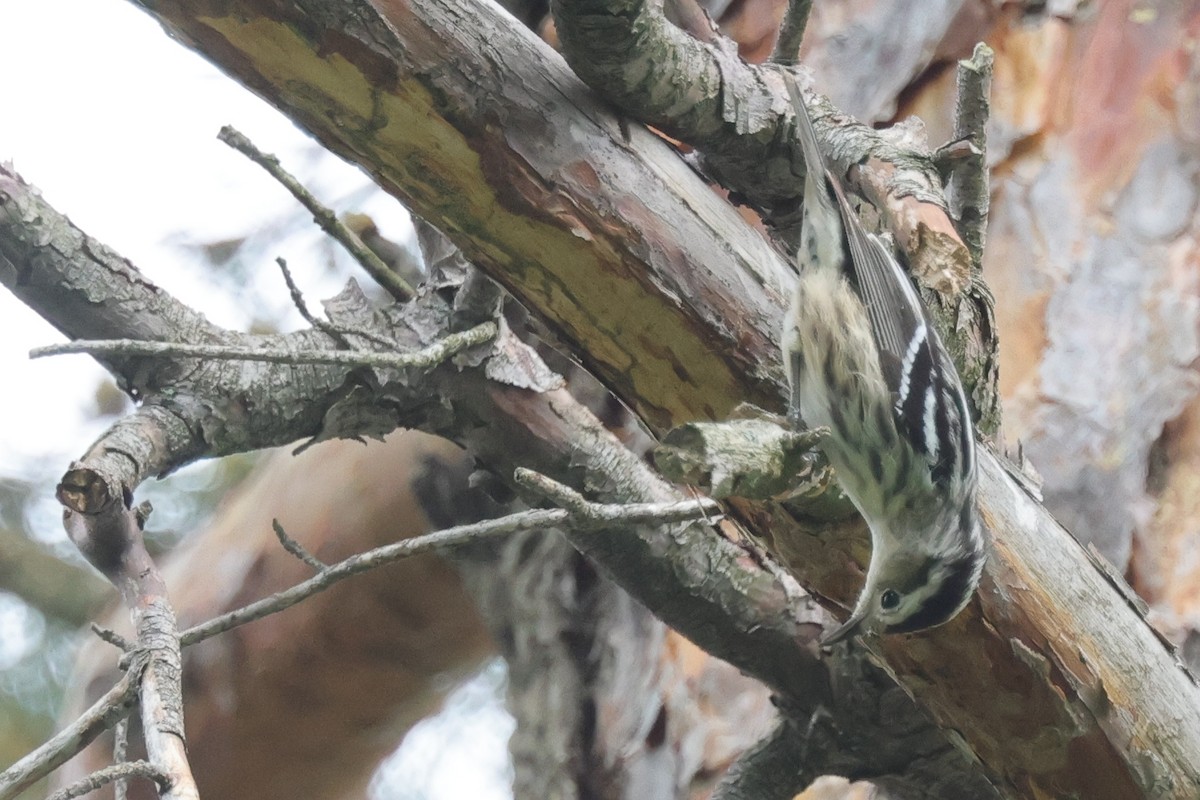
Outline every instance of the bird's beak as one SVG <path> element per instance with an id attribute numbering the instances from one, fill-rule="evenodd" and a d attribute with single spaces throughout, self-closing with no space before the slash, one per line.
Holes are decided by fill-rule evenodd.
<path id="1" fill-rule="evenodd" d="M 821 646 L 828 646 L 841 641 L 857 633 L 867 616 L 865 611 L 858 611 L 856 610 L 846 622 L 839 627 L 821 637 L 820 642 Z"/>

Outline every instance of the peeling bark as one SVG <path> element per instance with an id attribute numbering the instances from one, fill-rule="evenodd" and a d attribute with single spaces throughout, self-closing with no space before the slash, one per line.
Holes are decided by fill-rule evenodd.
<path id="1" fill-rule="evenodd" d="M 151 11 L 174 32 L 275 103 L 334 150 L 362 163 L 377 180 L 453 236 L 481 267 L 546 317 L 656 429 L 692 419 L 721 417 L 742 400 L 777 408 L 781 397 L 773 330 L 788 284 L 786 266 L 668 152 L 635 127 L 626 139 L 552 56 L 485 4 L 472 7 L 472 25 L 462 25 L 462 8 L 444 3 L 366 5 L 215 3 L 202 18 L 176 4 L 156 4 Z M 1196 686 L 1122 591 L 1120 579 L 1097 570 L 1092 561 L 991 458 L 986 458 L 980 502 L 995 546 L 980 599 L 950 625 L 926 634 L 871 645 L 904 687 L 961 737 L 1005 792 L 1111 798 L 1138 796 L 1193 798 L 1200 786 L 1200 706 Z M 803 518 L 778 505 L 737 502 L 738 517 L 775 545 L 806 583 L 828 597 L 848 599 L 856 588 L 846 569 L 850 554 L 864 563 L 864 540 L 845 524 Z M 615 570 L 628 555 L 615 540 L 579 542 Z M 700 551 L 679 572 L 697 582 L 711 566 Z M 678 606 L 679 619 L 696 610 Z"/>

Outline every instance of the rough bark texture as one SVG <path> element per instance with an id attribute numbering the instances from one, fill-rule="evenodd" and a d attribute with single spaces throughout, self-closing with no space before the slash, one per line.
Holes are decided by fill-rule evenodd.
<path id="1" fill-rule="evenodd" d="M 362 1 L 350 3 L 273 4 L 145 4 L 166 26 L 279 107 L 332 150 L 363 166 L 381 185 L 460 244 L 466 255 L 524 301 L 538 296 L 555 311 L 547 317 L 594 369 L 656 429 L 682 419 L 721 418 L 741 399 L 772 408 L 781 405 L 774 327 L 789 284 L 787 267 L 779 255 L 722 200 L 708 190 L 670 148 L 638 125 L 624 130 L 547 46 L 490 4 L 383 2 L 376 8 Z M 685 303 L 687 314 L 671 312 Z"/>
<path id="2" fill-rule="evenodd" d="M 1008 297 L 1003 325 L 1013 332 L 1002 363 L 1011 426 L 1028 442 L 1027 451 L 1044 478 L 1047 505 L 1063 523 L 1124 573 L 1129 567 L 1137 533 L 1147 532 L 1149 549 L 1156 549 L 1155 500 L 1146 482 L 1165 423 L 1179 416 L 1200 390 L 1195 364 L 1200 355 L 1197 250 L 1200 227 L 1195 209 L 1200 198 L 1194 38 L 1200 10 L 1194 2 L 1176 5 L 1136 24 L 1129 24 L 1130 2 L 1105 3 L 1092 20 L 1066 28 L 1060 19 L 1012 32 L 999 40 L 996 119 L 1001 141 L 1028 148 L 1014 169 L 1000 174 L 996 195 L 997 231 L 984 266 L 996 289 Z M 1156 599 L 1153 576 L 1172 573 L 1149 565 L 1140 581 Z M 1195 538 L 1193 524 L 1166 526 Z M 1010 90 L 1020 76 L 1023 92 Z"/>
<path id="3" fill-rule="evenodd" d="M 189 752 L 203 797 L 338 797 L 364 788 L 378 761 L 393 749 L 397 737 L 439 706 L 446 691 L 480 664 L 492 647 L 471 600 L 451 567 L 438 558 L 424 555 L 355 579 L 284 613 L 204 642 L 187 653 L 185 677 Z M 312 569 L 282 550 L 270 527 L 273 518 L 317 557 L 327 562 L 430 529 L 414 489 L 428 462 L 462 460 L 461 450 L 446 442 L 411 431 L 370 447 L 352 442 L 325 443 L 296 457 L 283 451 L 227 505 L 213 529 L 190 539 L 163 569 L 185 627 L 308 578 Z M 103 692 L 114 679 L 112 646 L 94 641 L 78 664 L 76 688 L 90 696 Z M 60 779 L 63 784 L 107 762 L 112 745 L 96 745 Z M 105 623 L 124 628 L 118 618 Z"/>
<path id="4" fill-rule="evenodd" d="M 374 385 L 363 382 L 357 369 L 322 367 L 319 387 L 349 382 L 350 393 L 317 391 L 307 399 L 320 411 L 297 419 L 294 434 L 327 434 L 329 419 L 342 417 L 339 430 L 378 433 L 383 422 L 416 421 L 452 434 L 503 475 L 529 464 L 602 498 L 630 501 L 674 498 L 678 494 L 573 398 L 525 345 L 506 333 L 483 364 L 434 368 L 417 383 L 386 370 L 374 372 Z M 571 532 L 576 547 L 592 556 L 629 591 L 663 619 L 746 672 L 813 712 L 829 696 L 830 675 L 810 645 L 822 618 L 811 605 L 798 611 L 773 578 L 748 559 L 745 551 L 703 526 L 620 527 L 605 534 Z M 377 313 L 352 286 L 325 306 L 332 322 L 357 331 L 378 324 L 377 337 L 433 336 L 451 320 L 489 306 L 466 299 L 486 285 L 468 280 L 452 308 L 444 295 L 461 277 L 461 257 L 434 258 L 427 248 L 426 259 L 448 270 L 432 278 L 444 291 L 423 293 L 414 303 Z M 913 705 L 890 705 L 892 718 L 902 718 L 907 737 L 888 737 L 888 781 L 920 796 L 930 776 L 909 766 L 932 758 L 943 763 L 942 772 L 971 774 L 975 772 Z M 629 736 L 634 734 L 635 746 L 658 750 L 675 737 L 694 743 L 695 699 L 665 678 L 663 707 L 667 738 L 637 736 L 616 699 L 604 705 L 613 724 L 597 731 L 601 764 L 629 763 Z M 856 710 L 876 704 L 857 702 L 843 706 L 854 713 L 833 716 L 833 735 L 821 756 L 830 769 L 852 769 L 859 742 L 877 726 L 875 717 L 863 718 Z M 26 211 L 35 200 L 26 186 L 13 179 L 6 202 L 25 212 L 0 215 L 18 242 L 38 239 L 40 225 L 55 229 L 66 223 L 44 202 L 33 215 Z M 705 757 L 697 757 L 694 746 L 678 746 L 682 771 L 672 779 L 680 787 L 728 749 L 704 747 Z M 190 391 L 212 393 L 197 404 L 202 418 L 207 409 L 230 407 L 229 385 L 189 386 Z M 148 441 L 145 454 L 122 465 L 136 476 L 143 462 L 174 463 L 174 454 L 157 451 L 162 442 Z M 130 388 L 145 388 L 146 365 L 134 358 L 117 372 Z M 91 306 L 86 296 L 67 294 L 61 299 L 85 318 Z M 396 405 L 388 387 L 395 385 L 401 393 L 424 392 L 425 399 Z M 160 391 L 172 396 L 169 386 L 145 394 L 147 406 L 155 405 Z M 190 429 L 189 406 L 178 408 L 180 427 Z M 743 538 L 736 525 L 725 520 L 720 527 L 733 538 Z M 869 772 L 880 779 L 878 756 L 872 751 Z M 302 382 L 289 387 L 301 396 L 315 384 Z M 250 384 L 259 370 L 247 364 L 242 370 Z M 301 427 L 317 417 L 323 420 L 320 431 Z M 409 698 L 406 692 L 397 693 L 400 714 Z M 236 724 L 248 725 L 261 718 L 237 716 Z M 131 329 L 156 323 L 131 319 Z M 120 422 L 112 430 L 123 435 L 129 425 Z M 91 262 L 83 259 L 76 268 L 91 269 Z M 270 374 L 276 365 L 264 364 L 258 368 Z M 360 774 L 347 767 L 343 780 Z M 88 242 L 85 249 L 100 250 L 100 243 Z M 624 670 L 621 674 L 644 675 L 644 671 Z M 204 446 L 222 447 L 219 439 Z"/>
<path id="5" fill-rule="evenodd" d="M 143 3 L 171 29 L 284 110 L 331 148 L 359 162 L 384 185 L 446 230 L 487 270 L 556 326 L 654 427 L 722 415 L 743 399 L 777 409 L 781 393 L 772 336 L 789 278 L 779 258 L 636 124 L 626 132 L 597 106 L 557 59 L 485 4 L 395 3 L 363 4 L 233 2 L 207 5 Z M 928 635 L 884 641 L 877 650 L 901 683 L 965 740 L 1008 795 L 1193 798 L 1197 793 L 1200 725 L 1196 687 L 1144 621 L 1137 605 L 989 459 L 984 472 L 983 509 L 996 546 L 980 601 L 952 625 Z M 1033 336 L 1007 351 L 1006 374 L 1019 399 L 1040 391 L 1052 400 L 1034 419 L 1069 418 L 1043 456 L 1069 453 L 1047 485 L 1050 495 L 1123 499 L 1116 512 L 1080 522 L 1131 530 L 1127 500 L 1143 498 L 1141 481 L 1163 423 L 1194 398 L 1189 362 L 1191 305 L 1185 301 L 1149 333 L 1133 324 L 1144 304 L 1186 295 L 1171 288 L 1192 286 L 1196 269 L 1191 218 L 1193 185 L 1177 178 L 1195 171 L 1189 151 L 1170 142 L 1149 149 L 1141 180 L 1129 183 L 1130 143 L 1110 128 L 1064 136 L 1079 152 L 1075 169 L 1097 193 L 1130 186 L 1113 217 L 1121 236 L 1086 238 L 1091 268 L 1073 272 L 1079 245 L 1064 226 L 1022 227 L 1020 209 L 1000 203 L 993 213 L 1013 226 L 1018 247 L 993 234 L 988 258 L 1024 266 L 1040 247 L 1063 274 L 1047 278 L 1019 270 L 1002 273 L 999 285 L 1021 314 L 1000 318 L 1013 331 L 1033 319 Z M 997 92 L 1035 56 L 1081 77 L 1072 97 L 1086 116 L 1094 115 L 1095 81 L 1109 80 L 1123 64 L 1105 53 L 1128 53 L 1165 107 L 1173 109 L 1185 141 L 1196 141 L 1195 89 L 1163 89 L 1196 58 L 1179 39 L 1196 25 L 1196 10 L 1178 6 L 1129 34 L 1130 4 L 1114 1 L 1075 38 L 1066 17 L 1049 18 L 997 44 Z M 807 521 L 802 528 L 780 507 L 737 504 L 741 517 L 775 544 L 811 587 L 845 601 L 857 586 L 846 574 L 846 524 Z M 1059 359 L 1046 371 L 1033 367 L 1042 349 L 1068 355 L 1096 326 L 1071 311 L 1110 299 L 1095 286 L 1109 274 L 1118 282 L 1125 310 L 1107 330 L 1120 346 L 1136 331 L 1136 359 L 1100 336 L 1097 360 L 1082 371 L 1099 381 L 1125 373 L 1121 386 L 1087 385 L 1085 413 L 1077 413 L 1078 364 Z M 1021 94 L 1019 108 L 998 108 L 1012 127 L 993 140 L 1044 143 L 1062 103 L 1046 79 L 1044 95 Z M 1062 195 L 1078 175 L 1051 164 L 1031 177 L 1018 169 L 1000 187 L 1002 196 Z M 1132 271 L 1129 241 L 1149 240 L 1160 271 Z M 1135 390 L 1110 419 L 1096 403 L 1123 386 Z M 1179 470 L 1163 481 L 1162 498 L 1185 497 L 1188 473 Z M 1160 527 L 1180 526 L 1189 519 L 1164 502 Z M 1128 443 L 1115 432 L 1135 430 L 1131 459 L 1105 457 Z M 1116 469 L 1071 470 L 1080 453 Z M 1098 413 L 1104 424 L 1099 438 L 1075 437 Z M 1148 216 L 1147 186 L 1170 201 Z M 1157 359 L 1167 358 L 1167 392 L 1157 392 Z M 1083 230 L 1096 217 L 1075 210 L 1070 217 Z M 1187 464 L 1187 453 L 1165 449 L 1176 464 Z M 852 554 L 862 564 L 866 556 L 861 537 Z M 1168 560 L 1188 547 L 1165 545 Z M 1137 41 L 1106 51 L 1122 35 Z M 593 548 L 601 562 L 621 555 Z M 1130 361 L 1146 369 L 1120 373 Z"/>
<path id="6" fill-rule="evenodd" d="M 199 20 L 172 6 L 157 6 L 159 19 L 286 111 L 333 149 L 359 161 L 383 184 L 448 233 L 482 267 L 553 322 L 589 356 L 589 362 L 653 426 L 721 416 L 743 399 L 778 408 L 780 389 L 772 336 L 788 280 L 782 264 L 731 211 L 708 196 L 670 153 L 633 130 L 623 147 L 605 133 L 621 134 L 594 109 L 579 85 L 542 46 L 483 6 L 476 6 L 470 27 L 462 25 L 457 5 L 428 3 L 369 6 L 299 4 L 295 11 L 250 3 L 224 6 Z M 994 588 L 954 623 L 924 636 L 882 643 L 890 668 L 948 725 L 957 729 L 1009 792 L 1076 792 L 1095 797 L 1127 797 L 1130 790 L 1188 797 L 1200 783 L 1200 704 L 1196 687 L 1121 594 L 1103 581 L 1061 528 L 1051 527 L 1036 514 L 1008 518 L 1049 538 L 1039 540 L 1059 561 L 1035 561 L 1032 553 L 998 546 L 988 574 Z M 742 508 L 743 514 L 819 592 L 846 600 L 855 588 L 828 540 L 798 527 L 782 509 Z M 1054 581 L 1070 575 L 1089 612 L 1057 601 L 1058 618 L 1031 613 L 1023 597 L 1053 596 Z M 990 461 L 984 478 L 993 519 L 1016 501 L 1012 482 Z M 1129 708 L 1160 707 L 1176 729 L 1167 746 L 1155 745 L 1163 733 L 1146 715 L 1113 715 L 1111 698 L 1129 699 Z M 1077 664 L 1104 665 L 1105 699 L 1090 692 Z M 1049 646 L 1065 633 L 1058 620 L 1073 620 L 1073 653 L 1054 652 Z M 995 678 L 1024 689 L 996 705 Z M 1142 660 L 1137 672 L 1121 667 L 1124 657 Z M 611 226 L 619 221 L 630 225 L 618 236 Z M 1112 642 L 1114 630 L 1134 638 Z"/>

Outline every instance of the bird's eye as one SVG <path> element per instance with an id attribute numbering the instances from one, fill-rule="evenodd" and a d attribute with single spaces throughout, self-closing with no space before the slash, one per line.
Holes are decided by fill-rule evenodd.
<path id="1" fill-rule="evenodd" d="M 899 593 L 892 589 L 887 589 L 882 594 L 880 598 L 880 606 L 882 610 L 889 611 L 893 610 L 899 606 L 901 598 Z"/>

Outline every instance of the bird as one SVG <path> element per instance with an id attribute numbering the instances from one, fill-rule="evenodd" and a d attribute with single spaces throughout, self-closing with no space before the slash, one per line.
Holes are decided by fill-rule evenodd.
<path id="1" fill-rule="evenodd" d="M 956 616 L 968 603 L 978 584 L 986 558 L 986 543 L 977 510 L 976 443 L 971 417 L 959 375 L 889 239 L 867 231 L 821 151 L 810 114 L 794 81 L 785 80 L 795 109 L 796 129 L 806 167 L 800 240 L 797 256 L 799 279 L 783 325 L 781 342 L 789 387 L 788 412 L 793 424 L 829 430 L 817 444 L 835 470 L 840 485 L 870 527 L 872 550 L 865 583 L 847 621 L 821 639 L 827 646 L 854 635 L 910 633 L 941 625 Z"/>

